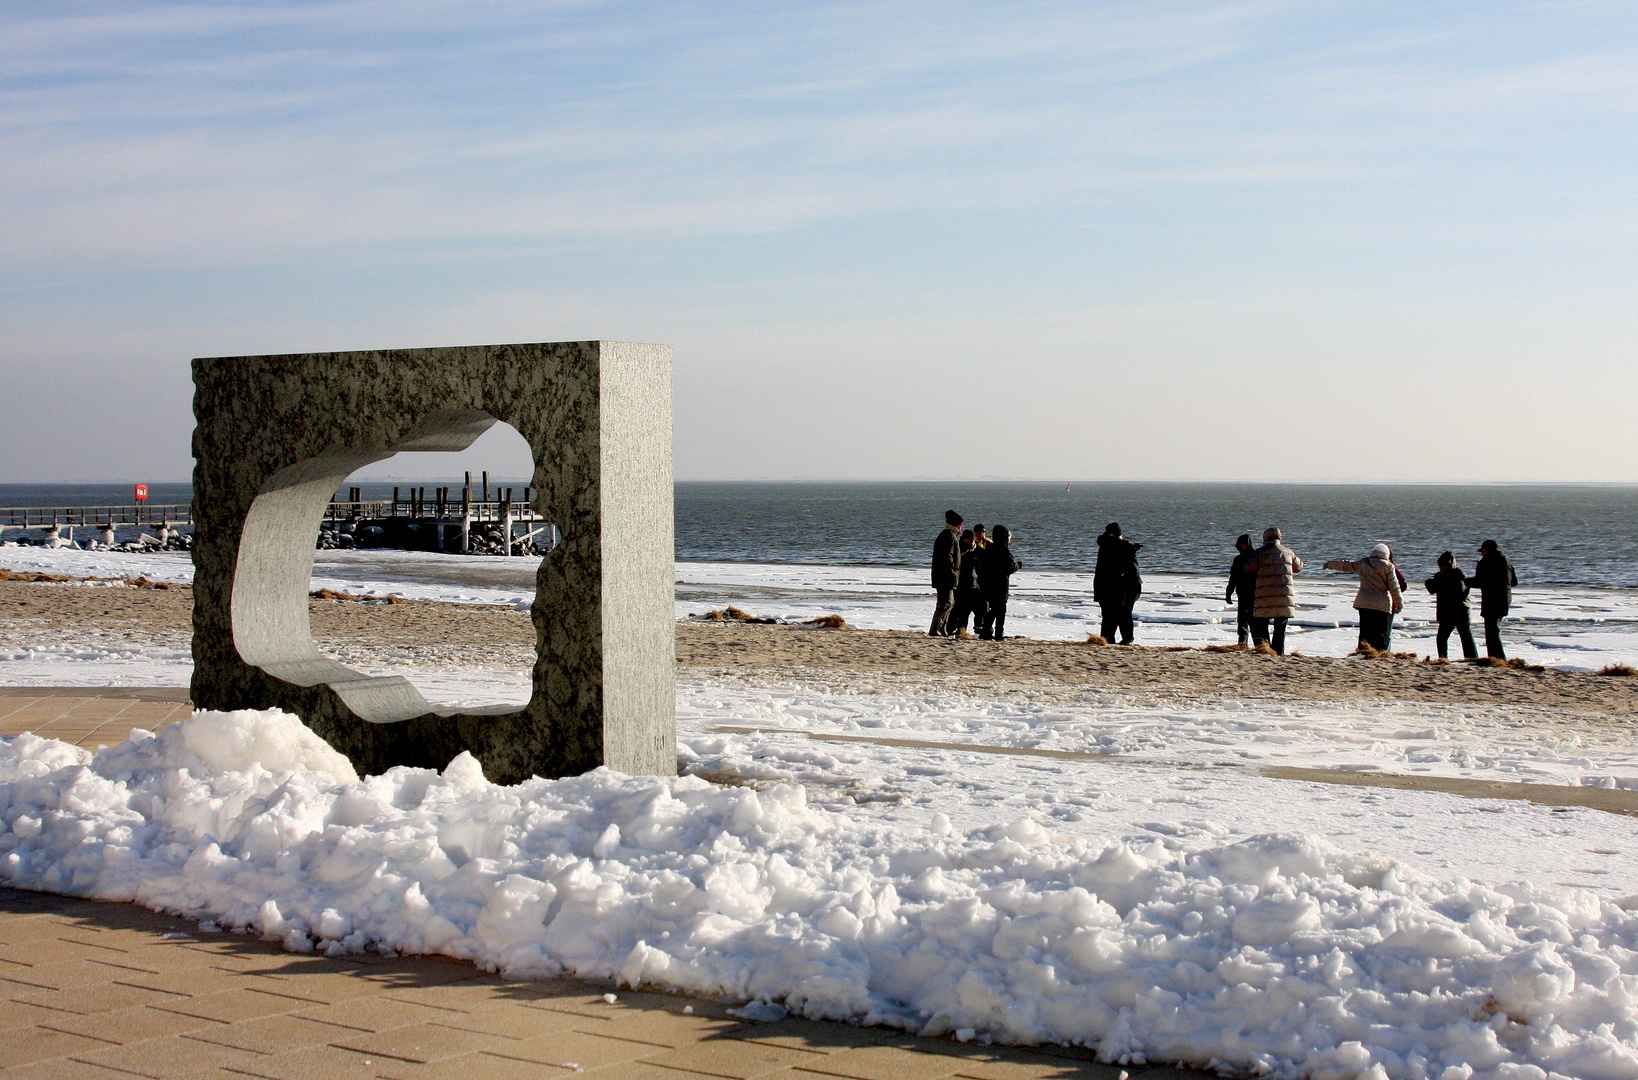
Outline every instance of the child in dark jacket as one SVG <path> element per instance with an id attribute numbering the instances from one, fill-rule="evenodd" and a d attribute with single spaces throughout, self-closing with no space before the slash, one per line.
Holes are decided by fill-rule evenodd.
<path id="1" fill-rule="evenodd" d="M 1447 550 L 1438 557 L 1439 569 L 1435 576 L 1426 580 L 1426 589 L 1435 595 L 1438 626 L 1437 649 L 1439 658 L 1448 658 L 1448 641 L 1453 630 L 1459 634 L 1465 659 L 1477 658 L 1477 650 L 1470 623 L 1470 588 L 1464 575 L 1456 566 L 1453 553 Z"/>
<path id="2" fill-rule="evenodd" d="M 1010 588 L 1010 576 L 1022 567 L 1010 549 L 1010 532 L 1006 527 L 997 525 L 994 530 L 992 542 L 984 551 L 977 568 L 984 604 L 984 611 L 979 626 L 979 635 L 982 639 L 1000 641 L 1004 639 L 1004 627 Z"/>

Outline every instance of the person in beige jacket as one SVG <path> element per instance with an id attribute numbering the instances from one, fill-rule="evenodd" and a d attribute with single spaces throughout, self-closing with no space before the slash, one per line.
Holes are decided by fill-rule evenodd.
<path id="1" fill-rule="evenodd" d="M 1286 626 L 1296 607 L 1294 576 L 1303 569 L 1303 560 L 1282 542 L 1282 530 L 1271 526 L 1263 532 L 1264 544 L 1253 553 L 1246 567 L 1247 574 L 1255 577 L 1255 597 L 1250 630 L 1254 645 L 1270 643 L 1276 653 L 1283 655 Z M 1272 638 L 1269 631 L 1271 620 L 1273 624 Z"/>
<path id="2" fill-rule="evenodd" d="M 1393 616 L 1403 610 L 1403 599 L 1396 568 L 1391 560 L 1391 552 L 1387 545 L 1378 543 L 1364 560 L 1330 560 L 1324 564 L 1327 569 L 1356 573 L 1361 581 L 1353 605 L 1359 614 L 1359 642 L 1361 647 L 1368 645 L 1382 652 L 1390 651 Z"/>

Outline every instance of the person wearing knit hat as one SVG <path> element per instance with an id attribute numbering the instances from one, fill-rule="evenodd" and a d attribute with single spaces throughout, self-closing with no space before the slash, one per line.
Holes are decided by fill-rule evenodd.
<path id="1" fill-rule="evenodd" d="M 1237 624 L 1237 640 L 1239 645 L 1244 646 L 1248 643 L 1252 621 L 1254 617 L 1256 593 L 1256 573 L 1252 566 L 1253 550 L 1249 533 L 1243 533 L 1237 538 L 1235 545 L 1237 553 L 1231 564 L 1225 596 L 1225 603 L 1233 602 L 1238 593 Z"/>
<path id="2" fill-rule="evenodd" d="M 932 558 L 931 582 L 937 598 L 935 609 L 929 632 L 930 636 L 940 637 L 950 635 L 950 616 L 954 607 L 956 589 L 959 581 L 961 554 L 959 543 L 962 516 L 953 509 L 945 513 L 945 527 L 935 539 Z"/>
<path id="3" fill-rule="evenodd" d="M 1360 584 L 1352 606 L 1359 612 L 1359 644 L 1362 652 L 1367 647 L 1384 653 L 1391 649 L 1392 617 L 1403 609 L 1403 599 L 1396 568 L 1391 560 L 1391 551 L 1385 543 L 1376 543 L 1362 560 L 1329 560 L 1324 564 L 1326 569 L 1358 574 Z"/>
<path id="4" fill-rule="evenodd" d="M 1479 550 L 1481 557 L 1476 566 L 1474 576 L 1467 579 L 1469 585 L 1481 590 L 1481 614 L 1485 629 L 1487 656 L 1506 659 L 1500 633 L 1500 622 L 1510 611 L 1512 589 L 1519 583 L 1511 563 L 1500 551 L 1495 540 L 1485 540 Z"/>
<path id="5" fill-rule="evenodd" d="M 1254 552 L 1247 568 L 1254 576 L 1254 605 L 1251 634 L 1254 645 L 1270 644 L 1275 653 L 1283 655 L 1286 625 L 1296 610 L 1294 577 L 1304 568 L 1303 560 L 1291 549 L 1283 544 L 1282 531 L 1276 527 L 1269 527 L 1263 531 L 1263 545 Z M 1269 629 L 1271 620 L 1273 625 L 1272 636 Z"/>
<path id="6" fill-rule="evenodd" d="M 1470 620 L 1470 588 L 1451 551 L 1445 550 L 1438 558 L 1438 572 L 1425 581 L 1425 588 L 1435 596 L 1438 627 L 1436 643 L 1439 658 L 1448 658 L 1448 645 L 1451 632 L 1459 633 L 1465 659 L 1473 659 L 1478 656 Z"/>

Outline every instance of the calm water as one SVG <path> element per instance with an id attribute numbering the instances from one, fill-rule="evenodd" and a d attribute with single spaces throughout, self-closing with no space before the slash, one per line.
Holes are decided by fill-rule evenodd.
<path id="1" fill-rule="evenodd" d="M 1362 556 L 1373 542 L 1386 541 L 1410 576 L 1433 572 L 1439 551 L 1453 549 L 1461 566 L 1472 569 L 1479 541 L 1494 538 L 1514 562 L 1521 580 L 1530 584 L 1638 587 L 1638 487 L 1098 483 L 1072 484 L 997 482 L 905 483 L 681 483 L 676 487 L 677 556 L 688 560 L 920 566 L 926 561 L 945 510 L 953 507 L 971 523 L 1006 524 L 1014 533 L 1014 553 L 1033 569 L 1090 569 L 1095 556 L 1094 537 L 1111 521 L 1119 521 L 1128 537 L 1145 545 L 1139 560 L 1145 571 L 1222 573 L 1232 557 L 1235 536 L 1278 524 L 1292 548 L 1309 561 Z"/>
<path id="2" fill-rule="evenodd" d="M 1108 521 L 1119 521 L 1129 537 L 1145 544 L 1139 560 L 1146 571 L 1223 573 L 1236 535 L 1279 524 L 1289 544 L 1308 560 L 1361 556 L 1374 541 L 1387 541 L 1410 576 L 1432 572 L 1437 554 L 1448 547 L 1471 569 L 1480 540 L 1495 538 L 1527 584 L 1638 588 L 1638 486 L 1492 486 L 1113 483 L 1060 484 L 1003 482 L 805 483 L 689 483 L 676 485 L 677 558 L 690 561 L 919 566 L 925 563 L 945 509 L 956 508 L 970 523 L 1005 524 L 1015 532 L 1014 552 L 1032 569 L 1090 569 L 1096 536 Z M 12 485 L 0 485 L 0 506 L 129 503 L 131 485 Z M 187 503 L 192 495 L 188 484 L 151 484 L 151 503 Z M 389 497 L 392 485 L 369 484 L 365 497 Z"/>

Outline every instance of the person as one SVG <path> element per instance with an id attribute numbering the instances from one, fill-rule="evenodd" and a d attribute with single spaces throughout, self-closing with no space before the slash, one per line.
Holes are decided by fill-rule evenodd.
<path id="1" fill-rule="evenodd" d="M 1010 532 L 1004 525 L 996 525 L 992 540 L 979 558 L 977 572 L 984 603 L 983 617 L 979 629 L 979 636 L 986 640 L 1004 640 L 1004 626 L 1010 589 L 1010 576 L 1022 567 L 1009 548 Z"/>
<path id="2" fill-rule="evenodd" d="M 1358 574 L 1360 583 L 1353 605 L 1359 616 L 1359 644 L 1361 651 L 1367 646 L 1382 652 L 1390 651 L 1393 616 L 1403 610 L 1403 598 L 1397 569 L 1391 560 L 1391 552 L 1387 544 L 1375 544 L 1367 557 L 1360 560 L 1329 560 L 1323 565 L 1328 569 Z"/>
<path id="3" fill-rule="evenodd" d="M 1452 631 L 1458 633 L 1466 660 L 1477 658 L 1477 651 L 1470 623 L 1470 588 L 1464 575 L 1457 566 L 1452 552 L 1446 549 L 1438 558 L 1438 570 L 1434 576 L 1426 580 L 1425 587 L 1436 597 L 1437 635 L 1437 656 L 1448 659 L 1448 644 Z"/>
<path id="4" fill-rule="evenodd" d="M 990 540 L 986 532 L 986 527 L 982 522 L 974 526 L 974 543 L 973 556 L 975 567 L 975 585 L 978 580 L 976 568 L 983 560 L 990 545 Z M 975 633 L 985 624 L 984 594 L 981 587 L 973 598 L 976 605 L 973 611 L 973 624 Z"/>
<path id="5" fill-rule="evenodd" d="M 1284 545 L 1281 530 L 1271 526 L 1263 532 L 1263 544 L 1253 554 L 1247 569 L 1255 575 L 1255 595 L 1251 634 L 1255 645 L 1269 644 L 1277 654 L 1284 655 L 1286 625 L 1295 612 L 1294 576 L 1303 569 L 1303 561 L 1294 551 Z M 1272 639 L 1269 634 L 1271 619 L 1273 624 Z"/>
<path id="6" fill-rule="evenodd" d="M 1511 590 L 1518 585 L 1516 574 L 1510 562 L 1500 551 L 1495 541 L 1487 538 L 1479 548 L 1480 558 L 1476 566 L 1474 575 L 1466 579 L 1468 585 L 1481 591 L 1481 616 L 1485 627 L 1486 651 L 1488 656 L 1501 659 L 1506 658 L 1500 634 L 1500 622 L 1510 612 Z"/>
<path id="7" fill-rule="evenodd" d="M 952 509 L 947 511 L 945 517 L 946 524 L 935 540 L 932 557 L 931 582 L 937 597 L 935 611 L 929 631 L 930 636 L 945 636 L 950 615 L 953 609 L 955 592 L 958 582 L 961 557 L 959 538 L 962 516 Z"/>
<path id="8" fill-rule="evenodd" d="M 976 567 L 975 529 L 961 532 L 960 543 L 961 559 L 953 608 L 947 628 L 947 633 L 953 636 L 966 629 L 970 618 L 976 615 L 981 608 L 980 591 L 977 584 Z"/>
<path id="9" fill-rule="evenodd" d="M 1121 645 L 1131 645 L 1134 639 L 1133 608 L 1141 593 L 1142 583 L 1135 556 L 1142 546 L 1124 539 L 1119 523 L 1109 523 L 1097 539 L 1098 551 L 1094 573 L 1094 598 L 1102 609 L 1101 635 L 1113 644 L 1118 632 Z"/>
<path id="10" fill-rule="evenodd" d="M 1244 647 L 1248 642 L 1254 609 L 1256 589 L 1256 574 L 1250 565 L 1254 555 L 1249 534 L 1240 534 L 1235 543 L 1237 553 L 1231 564 L 1225 596 L 1225 604 L 1238 598 L 1237 617 L 1237 642 Z"/>

